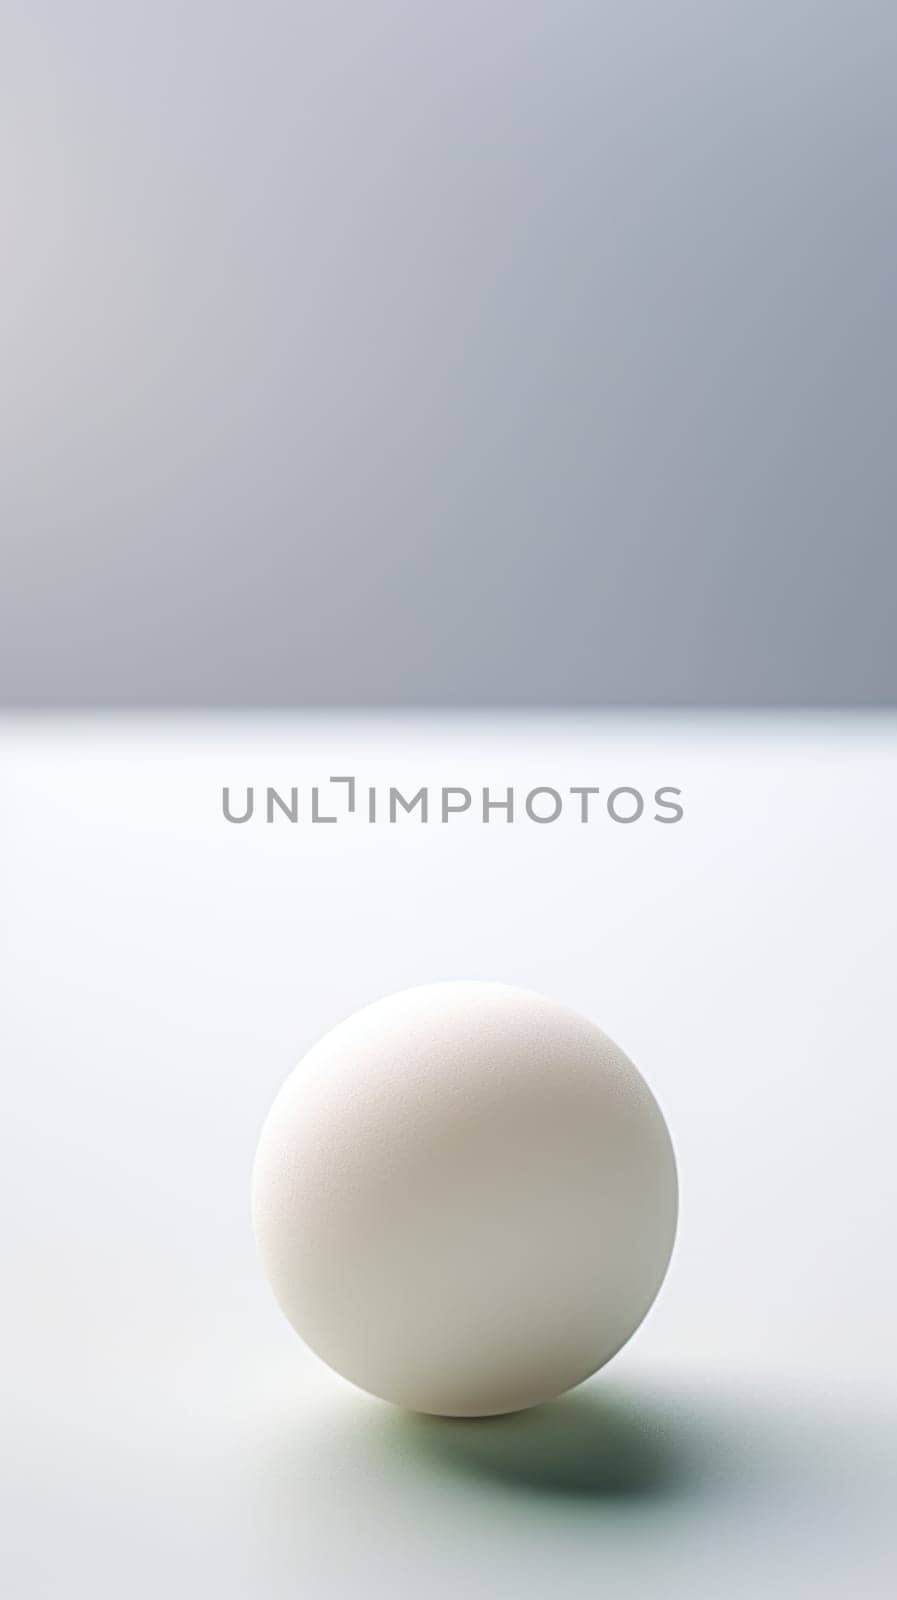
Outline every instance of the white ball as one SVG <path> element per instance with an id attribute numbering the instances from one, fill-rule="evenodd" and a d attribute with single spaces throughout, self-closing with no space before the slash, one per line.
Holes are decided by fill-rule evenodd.
<path id="1" fill-rule="evenodd" d="M 498 984 L 450 981 L 396 993 L 351 1016 L 316 1044 L 287 1080 L 263 1127 L 254 1169 L 254 1224 L 261 1257 L 281 1307 L 301 1337 L 336 1371 L 376 1396 L 419 1411 L 458 1416 L 510 1412 L 555 1397 L 599 1369 L 626 1342 L 651 1306 L 666 1272 L 676 1229 L 677 1183 L 673 1151 L 663 1116 L 641 1076 L 620 1049 L 592 1023 L 546 997 Z"/>

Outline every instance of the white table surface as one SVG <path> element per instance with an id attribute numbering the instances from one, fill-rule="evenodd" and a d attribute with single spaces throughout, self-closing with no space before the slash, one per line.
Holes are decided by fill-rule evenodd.
<path id="1" fill-rule="evenodd" d="M 388 1595 L 683 1597 L 892 1597 L 897 1583 L 897 1265 L 897 1006 L 897 720 L 760 717 L 319 717 L 8 719 L 0 728 L 0 880 L 3 896 L 3 1502 L 0 1588 L 11 1597 L 266 1597 Z M 257 1131 L 279 1083 L 312 1041 L 349 1011 L 395 988 L 453 975 L 495 978 L 541 989 L 592 1015 L 637 1061 L 663 1104 L 677 1148 L 682 1188 L 681 1232 L 666 1289 L 640 1333 L 604 1373 L 556 1406 L 498 1422 L 452 1423 L 410 1418 L 354 1391 L 305 1352 L 278 1312 L 256 1264 L 248 1217 L 248 1179 Z M 335 772 L 412 793 L 422 784 L 682 787 L 686 817 L 677 825 L 580 823 L 571 809 L 555 825 L 440 823 L 226 824 L 220 810 L 222 784 L 308 788 Z"/>

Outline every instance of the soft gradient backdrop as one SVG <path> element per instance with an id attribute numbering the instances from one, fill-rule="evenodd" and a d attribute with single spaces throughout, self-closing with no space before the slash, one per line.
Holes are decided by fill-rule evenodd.
<path id="1" fill-rule="evenodd" d="M 7 704 L 670 704 L 893 704 L 897 682 L 893 643 L 897 229 L 894 182 L 897 9 L 891 0 L 453 0 L 446 4 L 390 0 L 153 0 L 15 0 L 3 10 L 0 110 L 4 237 L 0 359 L 0 700 Z"/>

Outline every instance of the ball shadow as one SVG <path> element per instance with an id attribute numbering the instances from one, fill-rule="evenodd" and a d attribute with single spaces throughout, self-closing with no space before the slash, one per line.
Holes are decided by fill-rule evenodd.
<path id="1" fill-rule="evenodd" d="M 384 1443 L 457 1476 L 481 1478 L 546 1495 L 625 1501 L 680 1494 L 694 1479 L 698 1464 L 693 1442 L 667 1412 L 660 1414 L 637 1402 L 585 1388 L 524 1412 L 483 1419 L 452 1419 L 401 1412 L 383 1413 Z"/>

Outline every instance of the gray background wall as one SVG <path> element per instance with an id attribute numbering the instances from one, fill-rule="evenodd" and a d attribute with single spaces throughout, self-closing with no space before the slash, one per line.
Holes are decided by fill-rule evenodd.
<path id="1" fill-rule="evenodd" d="M 126 3 L 31 0 L 7 8 L 1 62 L 6 237 L 1 305 L 3 586 L 0 601 L 0 693 L 6 704 L 659 704 L 893 703 L 896 697 L 894 497 L 897 8 L 888 0 L 591 0 L 515 0 Z"/>

